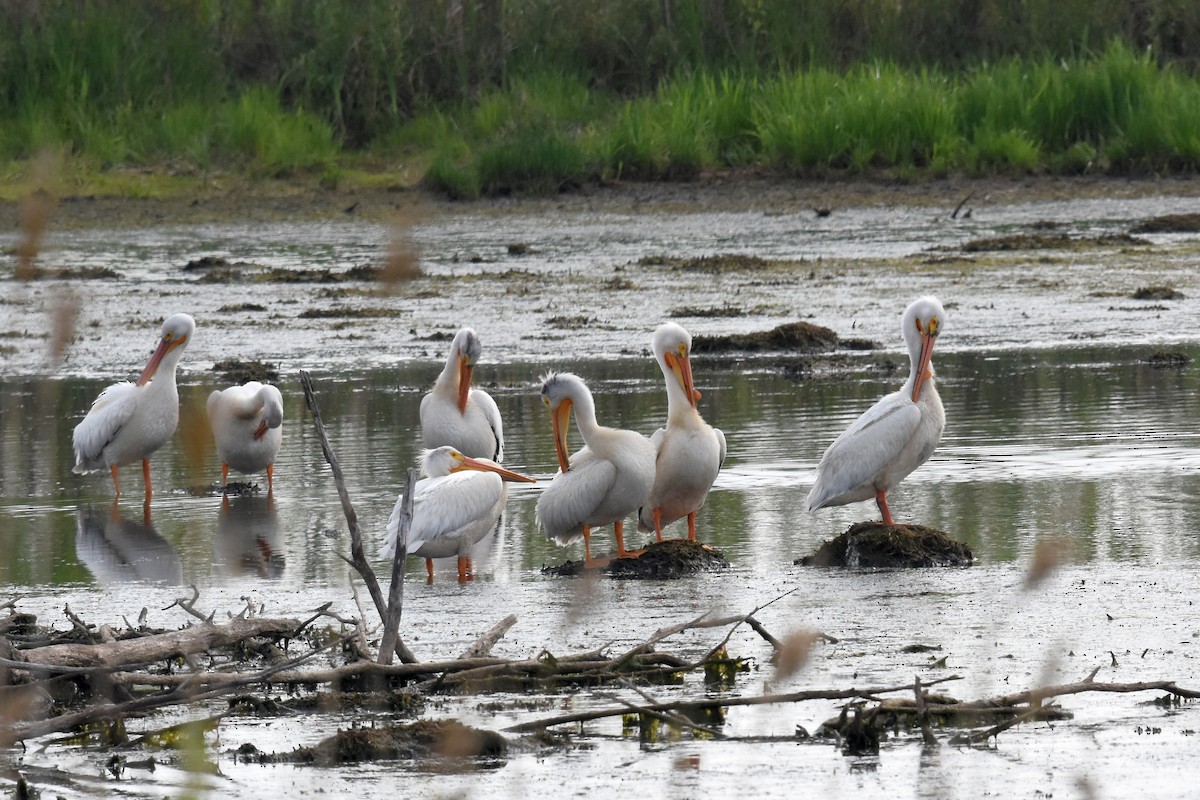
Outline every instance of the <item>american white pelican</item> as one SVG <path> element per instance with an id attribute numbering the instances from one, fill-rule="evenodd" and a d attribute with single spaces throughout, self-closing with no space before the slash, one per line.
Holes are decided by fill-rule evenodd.
<path id="1" fill-rule="evenodd" d="M 652 339 L 652 349 L 664 375 L 668 400 L 667 427 L 658 429 L 650 438 L 657 450 L 656 476 L 649 499 L 639 510 L 639 532 L 655 531 L 658 542 L 662 542 L 662 528 L 686 516 L 688 523 L 688 540 L 695 541 L 695 513 L 703 504 L 725 458 L 726 442 L 724 434 L 706 423 L 699 414 L 696 404 L 700 394 L 694 387 L 690 358 L 691 336 L 684 328 L 674 323 L 666 323 L 657 330 Z"/>
<path id="2" fill-rule="evenodd" d="M 424 446 L 431 449 L 447 445 L 455 448 L 469 457 L 493 460 L 498 463 L 503 461 L 503 432 L 500 412 L 494 400 L 483 390 L 470 388 L 471 375 L 481 353 L 480 341 L 472 328 L 461 328 L 454 337 L 446 364 L 429 393 L 421 400 L 420 411 Z"/>
<path id="3" fill-rule="evenodd" d="M 179 404 L 175 373 L 177 364 L 194 331 L 195 323 L 188 314 L 175 314 L 164 322 L 158 346 L 136 383 L 124 382 L 109 386 L 99 395 L 87 415 L 74 429 L 73 444 L 77 461 L 73 471 L 78 474 L 106 469 L 110 470 L 116 494 L 121 495 L 118 479 L 118 467 L 142 460 L 146 502 L 152 497 L 149 457 L 169 439 L 176 429 L 179 416 Z"/>
<path id="4" fill-rule="evenodd" d="M 206 408 L 222 467 L 222 484 L 227 484 L 230 467 L 244 475 L 266 469 L 269 491 L 273 488 L 273 464 L 282 439 L 283 406 L 281 392 L 273 385 L 251 381 L 241 385 L 213 391 L 207 399 Z"/>
<path id="5" fill-rule="evenodd" d="M 943 330 L 946 314 L 937 298 L 922 297 L 910 304 L 902 315 L 901 326 L 910 356 L 910 374 L 902 389 L 883 397 L 862 415 L 827 448 L 817 468 L 816 481 L 808 496 L 808 510 L 875 498 L 885 525 L 895 525 L 886 501 L 886 492 L 929 458 L 939 442 L 946 421 L 942 404 L 934 385 L 931 355 L 937 337 Z"/>
<path id="6" fill-rule="evenodd" d="M 548 538 L 556 540 L 561 545 L 567 545 L 583 537 L 585 545 L 585 564 L 594 565 L 590 553 L 590 534 L 592 528 L 613 524 L 619 558 L 639 555 L 625 550 L 623 535 L 623 519 L 646 503 L 654 482 L 656 447 L 644 436 L 635 432 L 605 427 L 598 424 L 592 395 L 582 379 L 571 373 L 551 373 L 543 377 L 541 395 L 550 412 L 560 469 L 536 503 L 536 518 Z M 585 447 L 568 458 L 567 438 L 572 408 Z"/>
<path id="7" fill-rule="evenodd" d="M 507 498 L 507 481 L 536 482 L 533 478 L 510 471 L 490 460 L 470 458 L 451 446 L 424 451 L 421 470 L 426 477 L 418 481 L 414 487 L 412 521 L 407 540 L 407 555 L 425 558 L 429 583 L 433 581 L 433 558 L 457 556 L 459 581 L 464 582 L 472 578 L 469 554 L 472 547 L 490 533 L 496 525 Z M 394 558 L 403 500 L 400 496 L 387 523 L 387 539 L 379 554 L 386 558 Z"/>

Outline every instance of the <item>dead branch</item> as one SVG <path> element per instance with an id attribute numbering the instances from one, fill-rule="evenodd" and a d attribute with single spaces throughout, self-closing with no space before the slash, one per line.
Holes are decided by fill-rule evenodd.
<path id="1" fill-rule="evenodd" d="M 481 636 L 460 658 L 465 659 L 487 656 L 493 647 L 517 621 L 516 615 L 510 614 Z"/>
<path id="2" fill-rule="evenodd" d="M 215 610 L 206 616 L 195 608 L 195 603 L 198 599 L 200 595 L 198 588 L 193 584 L 189 587 L 193 590 L 193 595 L 190 599 L 178 598 L 170 605 L 164 608 L 164 611 L 176 606 L 203 622 L 212 622 L 215 616 Z"/>
<path id="3" fill-rule="evenodd" d="M 269 682 L 273 675 L 295 668 L 321 653 L 340 645 L 340 640 L 335 640 L 303 655 L 249 675 L 236 676 L 241 679 L 207 691 L 200 691 L 197 686 L 185 679 L 169 691 L 129 700 L 118 704 L 106 703 L 95 704 L 79 711 L 39 721 L 8 725 L 0 723 L 0 742 L 6 746 L 11 743 L 68 730 L 103 719 L 111 719 L 174 705 L 201 702 L 219 697 L 233 689 L 243 686 Z M 233 621 L 244 624 L 248 621 Z"/>
<path id="4" fill-rule="evenodd" d="M 357 516 L 349 497 L 340 465 L 331 447 L 319 410 L 311 380 L 307 371 L 300 370 L 300 380 L 325 457 L 331 468 L 343 510 L 351 536 L 351 557 L 348 561 L 360 575 L 367 587 L 381 619 L 387 620 L 387 607 L 377 579 L 366 558 L 358 525 Z M 401 638 L 397 638 L 394 650 L 403 663 L 414 663 L 417 659 L 407 647 Z"/>
<path id="5" fill-rule="evenodd" d="M 936 746 L 938 742 L 932 731 L 922 686 L 919 675 L 914 678 L 914 685 L 913 689 L 915 697 L 915 704 L 918 721 L 922 731 L 923 741 L 926 746 Z"/>
<path id="6" fill-rule="evenodd" d="M 298 620 L 256 618 L 251 620 L 235 619 L 224 625 L 207 623 L 161 634 L 94 645 L 76 644 L 58 644 L 24 650 L 21 654 L 28 664 L 23 668 L 34 669 L 48 665 L 57 666 L 116 668 L 139 664 L 145 664 L 203 652 L 215 647 L 225 647 L 254 637 L 290 637 L 296 628 Z"/>
<path id="7" fill-rule="evenodd" d="M 417 478 L 416 469 L 408 468 L 405 485 L 401 499 L 401 509 L 398 522 L 397 539 L 394 554 L 388 598 L 387 612 L 384 618 L 384 629 L 379 652 L 379 663 L 386 665 L 392 663 L 399 639 L 399 628 L 403 607 L 404 565 L 407 554 L 407 541 L 413 515 L 414 489 Z"/>
<path id="8" fill-rule="evenodd" d="M 1130 693 L 1144 691 L 1162 691 L 1182 697 L 1193 699 L 1200 698 L 1200 691 L 1188 689 L 1179 686 L 1173 681 L 1155 681 L 1128 683 L 1101 683 L 1089 679 L 1080 682 L 1037 688 L 997 697 L 984 701 L 987 705 L 1000 706 L 1012 706 L 1024 703 L 1035 705 L 1045 699 L 1066 695 L 1091 692 Z"/>
<path id="9" fill-rule="evenodd" d="M 911 690 L 911 686 L 834 690 L 811 690 L 782 694 L 741 697 L 712 698 L 700 700 L 683 700 L 646 705 L 638 709 L 661 712 L 803 702 L 811 700 L 841 700 L 858 698 L 872 700 L 879 695 Z M 629 713 L 628 709 L 624 707 L 616 709 L 598 709 L 523 723 L 505 728 L 509 732 L 526 733 L 561 724 L 587 721 Z M 951 676 L 930 682 L 929 685 L 962 679 L 958 676 Z"/>
<path id="10" fill-rule="evenodd" d="M 951 745 L 974 744 L 985 741 L 1021 723 L 1043 715 L 1050 709 L 1054 707 L 1054 703 L 1046 706 L 1036 706 L 1008 720 L 1002 722 L 984 731 L 962 734 L 950 738 Z"/>
<path id="11" fill-rule="evenodd" d="M 75 630 L 79 631 L 81 635 L 89 644 L 96 644 L 96 638 L 91 632 L 87 624 L 73 612 L 67 603 L 64 608 L 64 614 L 72 624 Z"/>
<path id="12" fill-rule="evenodd" d="M 703 733 L 716 739 L 728 739 L 723 732 L 711 727 L 697 724 L 681 714 L 675 713 L 664 713 L 659 715 L 655 712 L 651 712 L 657 717 L 669 723 L 680 726 Z M 656 704 L 660 702 L 654 697 L 628 680 L 619 681 L 622 686 L 637 693 L 647 703 Z M 636 705 L 620 698 L 613 697 L 616 701 L 627 705 L 636 710 Z"/>

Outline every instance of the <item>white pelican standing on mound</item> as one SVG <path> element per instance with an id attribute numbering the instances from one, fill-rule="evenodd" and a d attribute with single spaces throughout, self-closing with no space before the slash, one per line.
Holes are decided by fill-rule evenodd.
<path id="1" fill-rule="evenodd" d="M 422 400 L 420 407 L 423 441 L 425 448 L 435 448 L 446 445 L 454 447 L 469 457 L 489 459 L 499 463 L 503 461 L 503 432 L 500 412 L 494 400 L 484 390 L 471 388 L 471 375 L 481 353 L 480 341 L 472 328 L 461 328 L 452 341 L 448 359 L 433 388 Z"/>
<path id="2" fill-rule="evenodd" d="M 243 474 L 257 473 L 265 468 L 268 480 L 268 491 L 273 490 L 273 464 L 281 443 L 282 436 L 283 404 L 281 392 L 273 385 L 251 381 L 241 385 L 213 391 L 207 399 L 206 408 L 222 467 L 222 485 L 227 484 L 230 467 Z"/>
<path id="3" fill-rule="evenodd" d="M 902 331 L 910 356 L 910 375 L 901 390 L 884 396 L 862 415 L 827 448 L 817 468 L 816 481 L 807 498 L 810 513 L 828 505 L 839 505 L 875 498 L 885 525 L 895 525 L 886 501 L 886 493 L 929 458 L 938 444 L 945 425 L 943 406 L 934 385 L 931 355 L 946 318 L 944 309 L 935 297 L 922 297 L 910 304 L 902 315 Z"/>
<path id="4" fill-rule="evenodd" d="M 106 469 L 110 470 L 116 494 L 121 495 L 118 479 L 118 467 L 142 460 L 146 503 L 153 497 L 148 458 L 172 436 L 178 424 L 179 402 L 175 373 L 177 364 L 194 331 L 195 322 L 188 314 L 175 314 L 163 323 L 160 341 L 150 360 L 136 383 L 122 382 L 107 387 L 98 397 L 87 415 L 74 429 L 73 445 L 76 456 L 75 473 L 80 474 Z"/>
<path id="5" fill-rule="evenodd" d="M 625 551 L 623 536 L 623 519 L 645 504 L 654 483 L 656 452 L 650 440 L 636 432 L 605 427 L 598 424 L 592 395 L 582 379 L 571 373 L 551 373 L 543 377 L 541 395 L 550 412 L 560 469 L 536 503 L 536 518 L 548 538 L 556 540 L 561 545 L 567 545 L 583 537 L 585 545 L 585 566 L 599 566 L 590 556 L 590 534 L 592 528 L 613 524 L 618 558 L 635 557 L 641 553 Z M 568 458 L 567 437 L 572 409 L 585 447 Z"/>
<path id="6" fill-rule="evenodd" d="M 414 486 L 412 519 L 407 538 L 407 555 L 425 558 L 429 583 L 433 582 L 433 559 L 458 555 L 459 583 L 473 579 L 469 554 L 472 547 L 486 536 L 495 527 L 507 498 L 507 481 L 536 482 L 533 478 L 510 471 L 490 460 L 469 458 L 449 445 L 423 452 L 421 471 L 426 476 Z M 379 554 L 386 558 L 394 558 L 403 503 L 401 494 L 387 523 L 387 539 Z"/>
<path id="7" fill-rule="evenodd" d="M 658 328 L 652 339 L 652 349 L 664 375 L 668 400 L 667 427 L 658 429 L 650 438 L 657 450 L 656 478 L 649 499 L 638 511 L 639 532 L 655 531 L 658 542 L 662 542 L 662 528 L 686 516 L 688 523 L 688 541 L 695 541 L 695 513 L 703 504 L 726 456 L 726 441 L 723 433 L 707 424 L 698 413 L 697 404 L 700 394 L 694 387 L 690 358 L 691 336 L 684 328 L 674 323 L 666 323 Z"/>

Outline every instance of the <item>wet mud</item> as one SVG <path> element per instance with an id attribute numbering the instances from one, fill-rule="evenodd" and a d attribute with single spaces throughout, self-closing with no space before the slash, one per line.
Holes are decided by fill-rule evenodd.
<path id="1" fill-rule="evenodd" d="M 501 759 L 507 754 L 507 742 L 504 737 L 494 732 L 471 727 L 452 719 L 356 728 L 342 730 L 311 747 L 298 748 L 290 753 L 263 754 L 252 744 L 242 745 L 238 756 L 261 763 L 291 763 L 324 766 L 372 761 L 405 759 L 422 760 Z"/>

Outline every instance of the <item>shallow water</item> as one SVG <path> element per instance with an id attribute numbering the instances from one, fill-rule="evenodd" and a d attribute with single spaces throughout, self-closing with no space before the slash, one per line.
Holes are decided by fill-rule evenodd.
<path id="1" fill-rule="evenodd" d="M 124 279 L 89 283 L 81 337 L 50 381 L 41 337 L 54 284 L 7 285 L 0 330 L 27 331 L 0 366 L 0 547 L 19 556 L 0 563 L 0 589 L 45 623 L 62 619 L 63 604 L 91 621 L 118 624 L 147 607 L 151 626 L 188 622 L 170 603 L 196 583 L 203 608 L 234 614 L 249 602 L 269 615 L 299 615 L 331 599 L 342 614 L 357 614 L 337 551 L 349 549 L 341 509 L 295 379 L 295 368 L 312 368 L 321 407 L 369 545 L 379 540 L 406 469 L 416 458 L 417 405 L 440 367 L 446 343 L 414 338 L 470 321 L 483 335 L 484 363 L 476 372 L 505 415 L 507 466 L 547 479 L 556 467 L 548 421 L 532 383 L 547 366 L 570 367 L 593 385 L 601 421 L 650 433 L 666 411 L 660 374 L 643 354 L 653 325 L 673 307 L 735 304 L 756 314 L 682 321 L 695 330 L 730 332 L 808 315 L 848 336 L 868 336 L 889 347 L 800 382 L 783 377 L 789 358 L 695 360 L 702 412 L 729 437 L 730 456 L 697 526 L 734 564 L 727 572 L 672 582 L 579 582 L 542 577 L 540 566 L 580 555 L 545 542 L 532 523 L 538 487 L 514 486 L 502 528 L 478 559 L 479 581 L 459 587 L 448 564 L 429 587 L 419 563 L 410 563 L 403 631 L 421 658 L 454 657 L 508 612 L 520 619 L 495 652 L 514 657 L 637 644 L 659 628 L 705 612 L 742 613 L 792 591 L 756 615 L 776 636 L 811 627 L 835 636 L 797 676 L 774 682 L 767 644 L 750 632 L 735 633 L 729 651 L 755 660 L 737 693 L 911 683 L 961 675 L 942 689 L 964 700 L 1082 678 L 1099 666 L 1101 681 L 1172 679 L 1195 689 L 1200 626 L 1193 604 L 1200 582 L 1197 368 L 1155 369 L 1142 360 L 1161 346 L 1200 356 L 1198 292 L 1190 237 L 1157 237 L 1151 250 L 1088 250 L 1046 265 L 1026 253 L 968 266 L 892 266 L 891 259 L 1051 217 L 1078 231 L 1117 231 L 1166 204 L 1152 199 L 1130 204 L 1034 205 L 991 210 L 966 226 L 931 221 L 928 210 L 866 209 L 825 220 L 783 219 L 765 213 L 529 219 L 519 213 L 465 216 L 417 228 L 428 274 L 406 295 L 350 300 L 402 308 L 405 314 L 330 330 L 329 320 L 299 320 L 299 310 L 326 302 L 312 285 L 213 286 L 178 277 L 178 264 L 205 253 L 286 266 L 349 266 L 377 259 L 389 233 L 355 224 L 260 231 L 193 229 L 79 234 L 58 243 L 53 259 L 116 264 Z M 545 792 L 587 794 L 627 788 L 653 796 L 795 795 L 797 784 L 838 797 L 1125 796 L 1150 787 L 1159 798 L 1190 795 L 1196 711 L 1150 706 L 1146 694 L 1066 697 L 1073 721 L 1019 726 L 988 747 L 924 750 L 907 736 L 888 741 L 878 757 L 846 758 L 831 744 L 693 741 L 641 746 L 614 721 L 589 723 L 583 747 L 551 752 L 521 746 L 496 770 L 450 773 L 392 764 L 330 770 L 239 765 L 227 754 L 244 742 L 280 752 L 381 714 L 329 715 L 292 721 L 226 720 L 212 745 L 220 776 L 197 779 L 164 754 L 155 773 L 102 778 L 105 755 L 57 746 L 7 754 L 38 785 L 68 796 L 116 792 L 149 797 L 182 791 L 199 780 L 213 797 L 343 792 L 386 797 L 401 779 L 414 796 Z M 186 421 L 217 381 L 205 368 L 218 357 L 267 357 L 284 365 L 285 433 L 272 499 L 187 495 L 220 474 L 202 436 L 177 435 L 155 458 L 152 515 L 144 518 L 136 469 L 122 476 L 127 495 L 113 509 L 108 477 L 70 475 L 70 432 L 102 386 L 139 370 L 154 337 L 153 317 L 184 307 L 201 322 L 180 374 Z M 970 569 L 878 572 L 808 569 L 791 562 L 875 509 L 867 503 L 803 514 L 802 503 L 820 452 L 852 418 L 904 379 L 895 320 L 906 299 L 928 290 L 948 303 L 951 320 L 934 356 L 949 424 L 939 451 L 890 496 L 896 517 L 943 528 L 970 544 L 980 563 Z M 811 259 L 818 274 L 845 252 L 849 235 L 862 246 L 822 279 L 773 274 L 698 276 L 625 266 L 645 254 L 731 252 Z M 613 705 L 606 692 L 584 690 L 529 711 L 501 695 L 499 712 L 472 698 L 446 698 L 427 712 L 495 729 L 569 708 Z M 836 702 L 730 710 L 726 734 L 786 736 L 837 714 Z M 1070 561 L 1030 592 L 1021 588 L 1039 536 L 1066 540 Z M 1172 284 L 1188 298 L 1142 305 L 1113 295 L 1155 282 Z M 271 309 L 258 321 L 214 311 L 232 290 Z M 723 634 L 700 630 L 672 638 L 662 649 L 698 656 Z M 582 312 L 598 319 L 584 329 L 556 329 L 547 319 Z M 526 241 L 538 252 L 518 262 L 502 252 L 505 241 Z M 650 690 L 664 698 L 702 693 L 701 682 Z M 636 285 L 599 296 L 597 286 L 617 274 Z M 942 647 L 932 655 L 901 652 L 914 642 Z M 479 252 L 496 262 L 463 263 Z"/>

